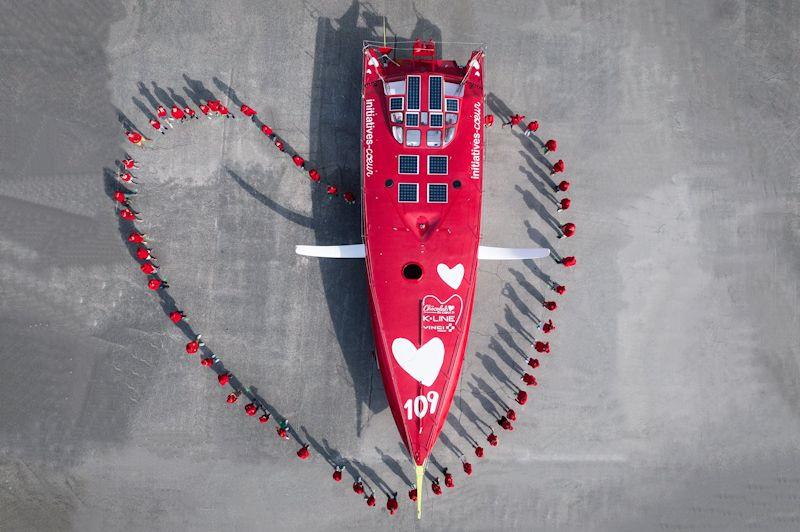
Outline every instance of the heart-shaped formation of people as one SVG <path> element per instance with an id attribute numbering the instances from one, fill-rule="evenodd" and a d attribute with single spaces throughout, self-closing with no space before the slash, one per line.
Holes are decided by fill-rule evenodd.
<path id="1" fill-rule="evenodd" d="M 167 294 L 168 284 L 160 274 L 160 266 L 144 232 L 140 230 L 141 214 L 134 209 L 131 200 L 139 191 L 131 186 L 138 185 L 140 180 L 133 173 L 140 165 L 128 154 L 117 163 L 118 186 L 112 195 L 120 218 L 131 227 L 125 229 L 128 244 L 139 263 L 139 268 L 147 277 L 147 288 L 160 295 L 172 323 L 187 336 L 186 354 L 199 357 L 201 366 L 212 370 L 221 387 L 230 389 L 225 400 L 232 405 L 245 396 L 244 412 L 264 425 L 274 418 L 276 435 L 283 440 L 294 440 L 300 447 L 294 452 L 301 461 L 311 458 L 309 446 L 292 427 L 287 419 L 279 417 L 275 408 L 251 388 L 244 385 L 222 362 L 187 321 L 187 316 Z M 438 337 L 427 341 L 418 348 L 409 339 L 397 338 L 391 346 L 397 364 L 428 387 L 438 374 L 444 357 L 444 346 Z M 163 135 L 182 123 L 203 117 L 212 120 L 237 119 L 227 106 L 217 99 L 195 100 L 200 112 L 188 105 L 174 105 L 169 110 L 159 104 L 147 118 L 154 131 Z M 323 180 L 319 171 L 275 133 L 269 125 L 261 121 L 256 110 L 241 102 L 235 102 L 241 113 L 253 123 L 279 151 L 291 157 L 298 170 L 306 174 L 312 183 L 321 184 Z M 509 119 L 503 126 L 522 127 L 525 137 L 539 144 L 545 153 L 557 151 L 557 142 L 552 139 L 542 143 L 534 134 L 540 125 L 535 121 L 523 125 L 524 115 L 510 114 Z M 464 268 L 461 264 L 452 267 L 439 263 L 437 271 L 442 280 L 454 289 L 458 288 L 463 280 Z M 376 506 L 375 491 L 355 472 L 352 490 L 364 499 L 368 507 Z M 153 140 L 124 120 L 125 134 L 131 145 L 144 149 Z M 539 367 L 538 357 L 525 355 L 530 370 L 521 372 L 521 380 L 526 386 L 538 386 L 538 381 L 531 371 Z M 503 430 L 512 430 L 517 417 L 515 409 L 505 406 L 505 411 L 496 422 Z M 327 183 L 325 187 L 329 198 L 341 197 L 346 203 L 356 203 L 355 194 L 348 190 L 340 195 L 337 185 Z M 529 333 L 524 335 L 536 352 L 545 355 L 550 354 L 550 344 L 536 339 Z M 545 321 L 528 312 L 537 329 L 545 335 L 556 329 L 551 319 Z M 333 469 L 332 479 L 340 483 L 345 465 L 328 456 L 323 456 Z M 392 515 L 398 510 L 397 491 L 385 491 L 387 512 Z M 460 314 L 462 301 L 436 301 L 437 308 Z M 556 224 L 558 238 L 574 236 L 574 223 Z M 525 405 L 529 396 L 523 387 L 512 384 L 517 394 L 512 398 L 520 405 Z M 565 197 L 558 201 L 550 195 L 559 213 L 570 208 L 571 200 Z M 476 456 L 482 459 L 486 451 L 476 439 L 468 437 Z M 568 268 L 577 264 L 574 256 L 560 258 L 553 253 L 556 262 Z M 441 468 L 445 486 L 452 489 L 456 483 L 447 468 Z M 566 165 L 561 159 L 549 167 L 551 177 L 564 171 Z M 546 281 L 554 292 L 562 296 L 567 288 L 547 277 Z M 557 184 L 549 183 L 554 193 L 566 192 L 571 184 L 564 180 Z M 472 475 L 472 464 L 461 454 L 462 469 L 467 476 Z M 498 446 L 498 436 L 491 429 L 484 439 L 492 446 Z M 435 476 L 430 488 L 436 496 L 442 493 L 439 478 Z M 556 301 L 540 301 L 547 311 L 556 311 Z M 417 500 L 416 486 L 410 486 L 408 496 L 411 501 Z M 486 128 L 493 124 L 493 115 L 486 115 Z"/>

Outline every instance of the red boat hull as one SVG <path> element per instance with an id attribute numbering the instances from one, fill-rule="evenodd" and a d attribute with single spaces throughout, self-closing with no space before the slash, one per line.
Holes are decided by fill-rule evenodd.
<path id="1" fill-rule="evenodd" d="M 462 68 L 452 61 L 411 59 L 383 62 L 377 49 L 364 47 L 362 115 L 362 181 L 363 227 L 372 324 L 378 361 L 389 405 L 402 438 L 416 464 L 423 465 L 433 448 L 445 422 L 459 380 L 468 337 L 476 285 L 481 212 L 484 142 L 483 52 L 473 52 L 467 65 Z"/>

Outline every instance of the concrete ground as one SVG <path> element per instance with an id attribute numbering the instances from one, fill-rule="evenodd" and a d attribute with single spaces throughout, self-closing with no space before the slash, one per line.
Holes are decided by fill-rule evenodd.
<path id="1" fill-rule="evenodd" d="M 77 0 L 70 2 L 1 2 L 0 12 L 0 285 L 0 529 L 6 531 L 415 529 L 420 530 L 796 530 L 800 525 L 800 322 L 798 310 L 800 3 L 787 1 L 585 2 L 581 1 L 459 2 L 165 2 Z M 508 108 L 540 120 L 542 139 L 557 137 L 572 185 L 573 209 L 556 217 L 577 223 L 577 237 L 556 241 L 545 167 L 533 143 L 496 126 L 488 133 L 483 243 L 502 246 L 548 245 L 579 260 L 569 272 L 551 261 L 484 264 L 460 392 L 434 459 L 456 473 L 456 488 L 433 500 L 427 493 L 424 520 L 418 523 L 404 491 L 413 470 L 399 443 L 370 351 L 363 264 L 302 259 L 293 253 L 295 243 L 351 243 L 359 240 L 359 208 L 327 200 L 249 123 L 240 118 L 182 125 L 141 152 L 141 193 L 136 199 L 174 298 L 215 353 L 313 445 L 311 463 L 298 463 L 289 444 L 224 400 L 225 393 L 195 359 L 183 355 L 184 333 L 170 324 L 128 251 L 110 198 L 109 170 L 129 146 L 120 132 L 126 120 L 146 131 L 150 103 L 201 94 L 240 98 L 343 189 L 358 186 L 359 42 L 378 33 L 385 14 L 393 36 L 488 42 L 489 107 L 498 115 Z M 569 286 L 554 315 L 553 354 L 542 358 L 539 383 L 515 427 L 465 479 L 456 456 L 481 435 L 528 351 L 531 313 L 541 318 L 547 275 Z M 347 487 L 356 469 L 378 492 L 378 508 L 370 509 Z M 334 485 L 324 455 L 352 464 L 342 485 Z M 388 517 L 380 489 L 400 491 L 400 514 Z M 443 53 L 464 58 L 469 50 L 452 45 Z"/>

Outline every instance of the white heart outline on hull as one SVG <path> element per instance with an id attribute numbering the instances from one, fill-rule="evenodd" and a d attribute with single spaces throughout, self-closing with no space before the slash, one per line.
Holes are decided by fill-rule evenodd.
<path id="1" fill-rule="evenodd" d="M 395 360 L 406 373 L 425 386 L 431 386 L 436 380 L 440 372 L 444 359 L 444 345 L 441 339 L 437 337 L 433 338 L 418 348 L 410 340 L 401 337 L 394 340 L 391 347 Z"/>
<path id="2" fill-rule="evenodd" d="M 464 266 L 460 263 L 451 268 L 446 263 L 441 263 L 437 265 L 437 272 L 440 278 L 449 286 L 454 289 L 458 289 L 463 279 L 465 272 Z"/>

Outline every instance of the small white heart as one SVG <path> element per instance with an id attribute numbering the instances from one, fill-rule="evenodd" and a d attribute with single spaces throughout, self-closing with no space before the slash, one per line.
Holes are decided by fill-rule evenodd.
<path id="1" fill-rule="evenodd" d="M 478 70 L 480 69 L 480 65 L 479 61 L 475 58 L 470 62 L 470 66 L 475 69 Z"/>
<path id="2" fill-rule="evenodd" d="M 403 338 L 396 338 L 392 344 L 392 352 L 395 359 L 402 369 L 417 381 L 426 386 L 431 386 L 438 376 L 444 360 L 444 345 L 441 339 L 433 338 L 417 349 L 410 340 Z"/>
<path id="3" fill-rule="evenodd" d="M 376 68 L 379 67 L 379 63 L 377 59 L 375 57 L 371 57 L 368 62 L 368 65 L 376 67 Z"/>
<path id="4" fill-rule="evenodd" d="M 443 263 L 437 264 L 437 272 L 441 279 L 449 286 L 454 289 L 458 289 L 463 279 L 465 271 L 463 265 L 459 263 L 452 268 Z"/>

